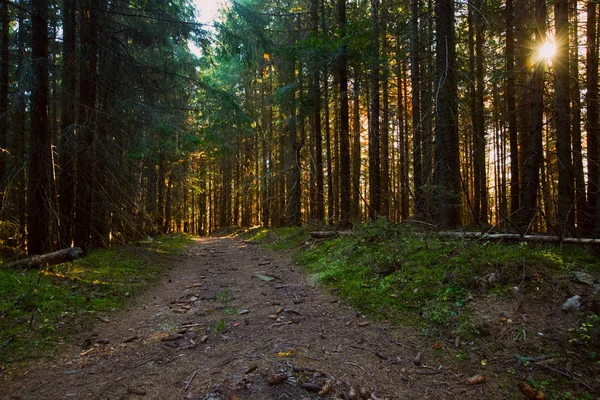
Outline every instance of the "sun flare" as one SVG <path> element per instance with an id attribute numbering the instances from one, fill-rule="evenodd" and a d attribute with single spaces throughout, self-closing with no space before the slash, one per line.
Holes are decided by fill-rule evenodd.
<path id="1" fill-rule="evenodd" d="M 538 48 L 537 57 L 539 61 L 543 61 L 542 60 L 550 61 L 553 59 L 556 54 L 556 47 L 555 43 L 551 42 L 545 42 Z"/>

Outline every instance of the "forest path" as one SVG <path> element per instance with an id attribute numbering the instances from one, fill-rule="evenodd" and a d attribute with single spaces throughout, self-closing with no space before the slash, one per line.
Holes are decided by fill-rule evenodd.
<path id="1" fill-rule="evenodd" d="M 125 399 L 133 398 L 170 399 L 300 399 L 319 398 L 317 392 L 330 390 L 326 398 L 352 398 L 352 391 L 374 399 L 423 399 L 482 398 L 481 386 L 465 386 L 467 375 L 444 369 L 438 369 L 438 365 L 416 367 L 413 362 L 416 354 L 423 351 L 423 365 L 429 360 L 430 344 L 412 328 L 394 327 L 365 319 L 332 294 L 313 284 L 291 261 L 287 254 L 274 252 L 230 238 L 202 238 L 189 248 L 185 256 L 168 268 L 158 284 L 134 302 L 129 309 L 94 327 L 94 331 L 86 334 L 83 352 L 80 343 L 67 347 L 58 359 L 29 368 L 0 390 L 0 398 L 25 399 Z"/>

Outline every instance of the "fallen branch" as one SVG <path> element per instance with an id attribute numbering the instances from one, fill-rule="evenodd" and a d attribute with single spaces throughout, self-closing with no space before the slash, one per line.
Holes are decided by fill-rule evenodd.
<path id="1" fill-rule="evenodd" d="M 83 250 L 78 247 L 72 247 L 41 255 L 37 255 L 0 266 L 3 269 L 38 269 L 42 267 L 55 265 L 58 264 L 75 260 L 83 256 Z"/>
<path id="2" fill-rule="evenodd" d="M 355 234 L 354 232 L 350 231 L 313 231 L 310 236 L 316 239 L 323 239 L 334 238 L 340 236 L 354 236 Z"/>

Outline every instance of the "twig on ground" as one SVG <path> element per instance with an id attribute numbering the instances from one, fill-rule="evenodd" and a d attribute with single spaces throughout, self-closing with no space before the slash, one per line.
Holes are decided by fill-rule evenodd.
<path id="1" fill-rule="evenodd" d="M 361 365 L 350 362 L 344 362 L 344 364 L 346 364 L 354 366 L 361 369 L 362 370 L 371 378 L 373 377 L 373 375 L 363 367 Z"/>
<path id="2" fill-rule="evenodd" d="M 194 371 L 190 378 L 185 382 L 185 390 L 187 391 L 189 388 L 192 382 L 195 378 L 198 372 L 198 370 L 197 370 L 195 371 Z"/>

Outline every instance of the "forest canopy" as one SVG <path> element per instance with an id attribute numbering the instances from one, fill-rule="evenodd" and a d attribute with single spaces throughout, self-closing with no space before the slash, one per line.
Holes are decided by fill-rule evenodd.
<path id="1" fill-rule="evenodd" d="M 558 236 L 600 236 L 598 146 L 599 123 L 598 104 L 598 2 L 591 0 L 471 0 L 463 3 L 450 0 L 242 0 L 226 3 L 212 28 L 198 23 L 191 0 L 2 0 L 2 28 L 0 34 L 0 241 L 4 252 L 37 254 L 74 245 L 90 248 L 131 241 L 161 232 L 209 233 L 223 227 L 303 225 L 347 227 L 371 219 L 418 220 L 443 228 L 468 227 L 525 234 L 545 231 Z"/>

